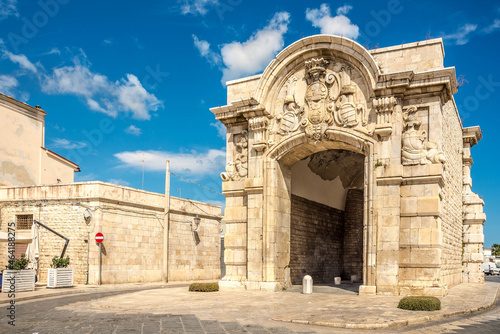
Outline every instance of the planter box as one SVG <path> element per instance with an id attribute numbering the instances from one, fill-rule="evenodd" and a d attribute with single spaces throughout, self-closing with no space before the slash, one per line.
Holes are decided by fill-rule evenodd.
<path id="1" fill-rule="evenodd" d="M 56 269 L 52 268 L 48 268 L 47 285 L 48 288 L 71 287 L 73 286 L 74 274 L 73 268 L 58 268 Z"/>
<path id="2" fill-rule="evenodd" d="M 13 292 L 30 291 L 35 291 L 35 272 L 32 268 L 27 270 L 4 270 L 2 277 L 2 292 L 11 292 L 11 282 L 12 284 L 11 278 L 13 278 L 14 282 Z"/>

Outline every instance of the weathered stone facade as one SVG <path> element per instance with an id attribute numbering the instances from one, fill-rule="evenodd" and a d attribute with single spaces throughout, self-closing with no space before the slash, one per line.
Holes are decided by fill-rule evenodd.
<path id="1" fill-rule="evenodd" d="M 16 222 L 16 215 L 33 215 L 33 219 L 43 223 L 57 232 L 70 239 L 66 253 L 70 257 L 76 283 L 85 284 L 87 279 L 87 258 L 89 267 L 89 284 L 97 284 L 99 269 L 99 248 L 93 238 L 98 231 L 104 234 L 102 257 L 102 284 L 145 282 L 204 280 L 220 279 L 220 245 L 221 207 L 209 204 L 170 196 L 170 210 L 165 210 L 165 195 L 101 182 L 85 182 L 61 185 L 51 185 L 24 187 L 8 187 L 0 188 L 0 230 L 7 232 L 8 222 Z M 44 282 L 53 256 L 60 256 L 64 244 L 64 240 L 40 226 L 39 233 L 40 237 L 39 280 Z M 0 266 L 4 267 L 7 262 L 7 246 L 5 242 L 0 261 Z M 191 225 L 197 216 L 201 219 L 198 229 L 193 233 Z M 16 236 L 30 236 L 30 230 L 16 230 Z M 90 219 L 85 220 L 84 211 L 90 212 Z"/>
<path id="2" fill-rule="evenodd" d="M 333 281 L 335 275 L 362 275 L 361 294 L 386 294 L 445 295 L 449 287 L 464 282 L 483 282 L 480 265 L 483 239 L 482 228 L 485 218 L 482 208 L 484 204 L 470 189 L 470 148 L 482 138 L 479 127 L 463 129 L 453 97 L 457 90 L 455 70 L 443 66 L 444 50 L 441 38 L 368 51 L 355 42 L 338 36 L 318 35 L 305 38 L 284 49 L 268 66 L 263 74 L 227 82 L 228 105 L 210 109 L 227 128 L 227 165 L 222 177 L 226 202 L 225 219 L 226 223 L 225 250 L 226 274 L 220 283 L 223 287 L 276 290 L 299 280 L 296 273 L 309 274 L 320 267 L 321 280 Z M 315 262 L 309 258 L 305 267 L 296 254 L 304 254 L 302 246 L 314 244 L 314 230 L 324 234 L 314 253 Z M 326 212 L 338 212 L 340 218 L 330 218 L 331 232 L 338 228 L 340 232 L 332 239 L 324 229 Z M 298 206 L 308 219 L 297 220 Z M 297 226 L 312 233 L 297 233 Z"/>

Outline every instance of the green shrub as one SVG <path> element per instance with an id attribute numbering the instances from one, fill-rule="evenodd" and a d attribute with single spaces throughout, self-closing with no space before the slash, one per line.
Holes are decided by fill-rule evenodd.
<path id="1" fill-rule="evenodd" d="M 218 283 L 191 283 L 189 287 L 189 291 L 208 292 L 212 292 L 219 291 L 219 288 Z"/>
<path id="2" fill-rule="evenodd" d="M 51 268 L 66 268 L 68 267 L 70 262 L 70 258 L 69 257 L 65 258 L 61 258 L 57 256 L 52 257 L 52 261 Z"/>
<path id="3" fill-rule="evenodd" d="M 441 309 L 441 303 L 439 299 L 435 297 L 415 296 L 405 297 L 401 299 L 398 305 L 398 308 L 406 310 L 421 311 L 433 311 Z"/>
<path id="4" fill-rule="evenodd" d="M 24 270 L 28 264 L 28 260 L 25 258 L 25 254 L 22 254 L 20 259 L 13 260 L 9 260 L 6 269 L 11 270 Z"/>

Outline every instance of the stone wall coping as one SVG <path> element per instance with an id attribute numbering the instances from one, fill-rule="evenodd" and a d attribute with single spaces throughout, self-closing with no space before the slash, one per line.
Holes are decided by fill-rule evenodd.
<path id="1" fill-rule="evenodd" d="M 250 81 L 260 80 L 261 76 L 262 78 L 262 74 L 263 73 L 251 76 L 241 78 L 232 80 L 226 82 L 226 86 L 234 85 Z"/>
<path id="2" fill-rule="evenodd" d="M 117 185 L 99 181 L 92 181 L 90 182 L 79 182 L 67 184 L 36 185 L 32 186 L 14 187 L 4 187 L 0 188 L 0 202 L 13 202 L 41 200 L 92 200 L 119 203 L 124 205 L 146 207 L 153 210 L 164 211 L 165 195 L 124 186 Z M 195 214 L 200 210 L 200 215 L 209 216 L 221 216 L 221 207 L 216 205 L 192 200 L 170 196 L 171 212 L 194 213 Z M 190 210 L 185 209 L 189 206 Z"/>
<path id="3" fill-rule="evenodd" d="M 393 46 L 374 49 L 368 50 L 372 55 L 377 54 L 407 49 L 420 47 L 428 45 L 436 44 L 440 44 L 443 58 L 445 57 L 444 47 L 443 43 L 442 38 L 434 38 L 436 39 L 431 39 L 423 41 L 420 41 L 409 43 Z"/>

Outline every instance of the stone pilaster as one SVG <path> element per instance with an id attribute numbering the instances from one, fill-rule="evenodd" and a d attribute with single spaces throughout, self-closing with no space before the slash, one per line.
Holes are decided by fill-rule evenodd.
<path id="1" fill-rule="evenodd" d="M 463 154 L 463 249 L 462 272 L 462 282 L 467 283 L 484 283 L 484 274 L 482 270 L 483 256 L 483 246 L 484 240 L 483 227 L 486 217 L 483 211 L 484 202 L 478 195 L 472 192 L 472 180 L 470 174 L 470 170 L 473 163 L 471 155 L 471 149 L 481 138 L 481 130 L 477 127 L 463 128 L 463 143 L 464 147 Z"/>

